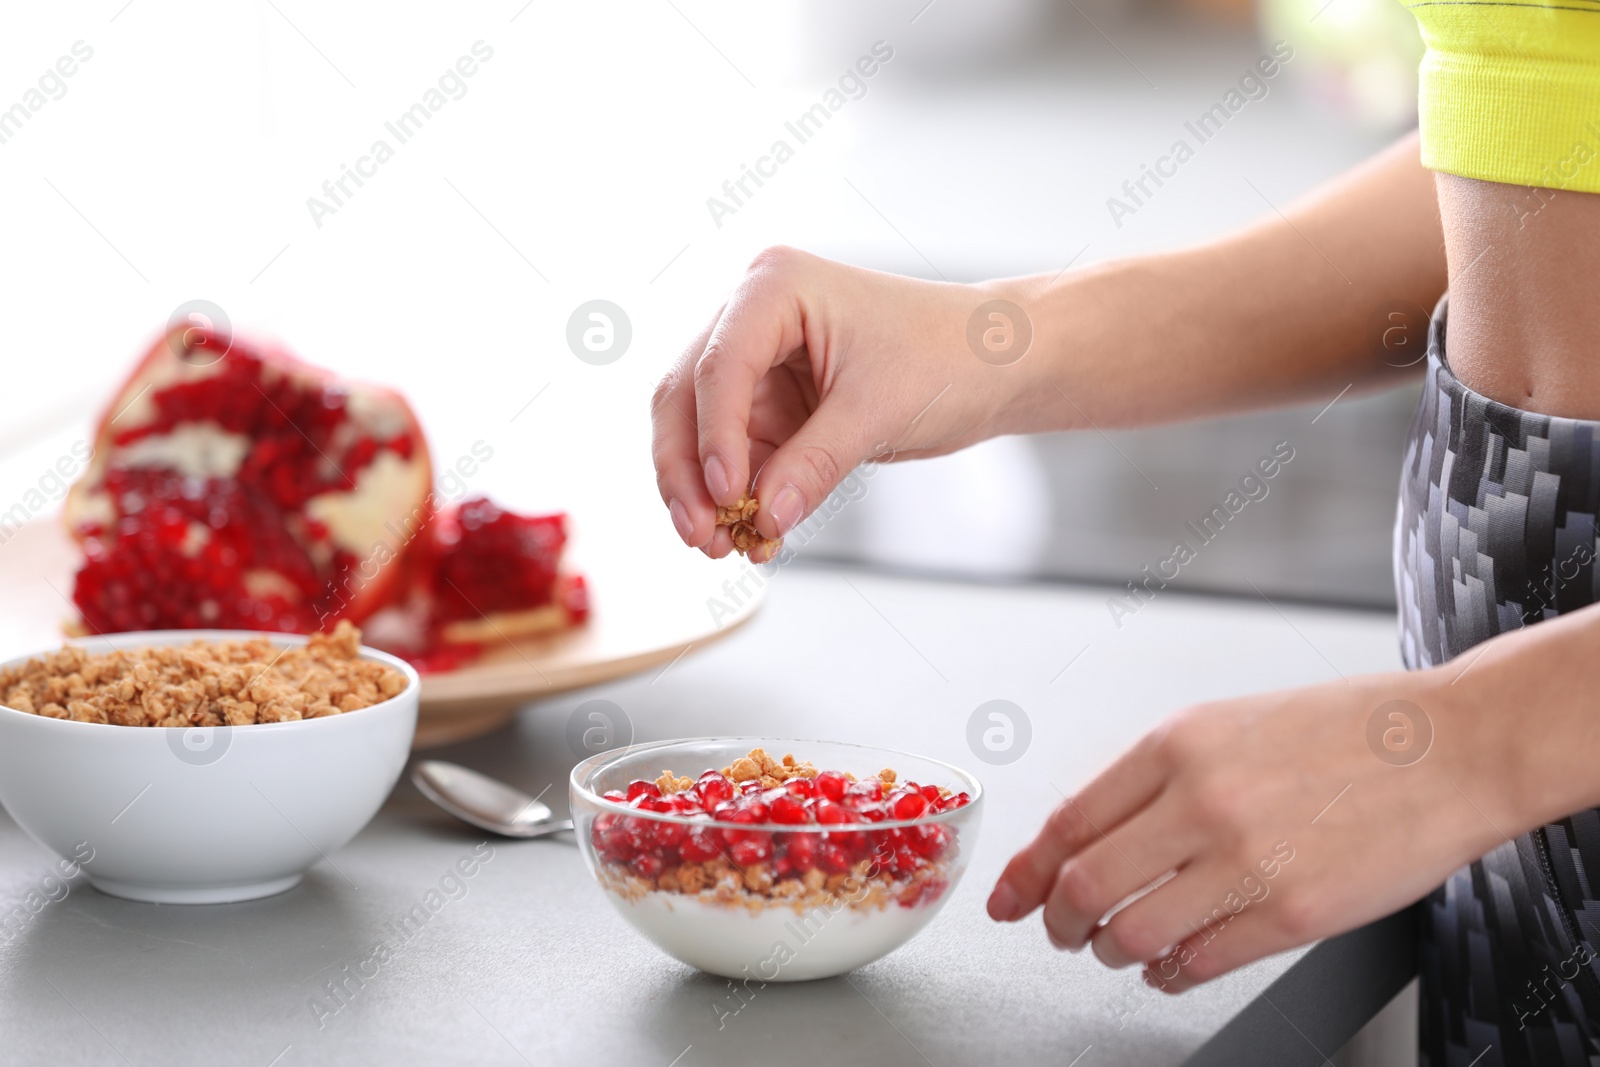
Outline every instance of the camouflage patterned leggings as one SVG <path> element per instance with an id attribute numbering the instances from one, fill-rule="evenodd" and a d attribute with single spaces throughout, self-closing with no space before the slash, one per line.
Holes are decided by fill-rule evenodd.
<path id="1" fill-rule="evenodd" d="M 1403 658 L 1410 669 L 1442 663 L 1489 637 L 1583 607 L 1600 598 L 1600 568 L 1596 568 L 1596 516 L 1600 509 L 1600 423 L 1527 413 L 1483 397 L 1457 381 L 1444 361 L 1447 297 L 1436 310 L 1430 331 L 1426 382 L 1409 437 L 1401 480 L 1395 562 Z M 1497 1067 L 1501 1065 L 1600 1065 L 1600 811 L 1589 809 L 1508 842 L 1463 869 L 1418 904 L 1422 1067 Z"/>

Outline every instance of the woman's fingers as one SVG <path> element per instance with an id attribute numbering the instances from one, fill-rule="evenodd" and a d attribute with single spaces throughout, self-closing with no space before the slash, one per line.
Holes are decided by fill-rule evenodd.
<path id="1" fill-rule="evenodd" d="M 795 284 L 797 253 L 774 249 L 760 256 L 711 331 L 700 356 L 692 363 L 696 413 L 699 425 L 698 456 L 709 495 L 716 504 L 731 505 L 747 492 L 751 476 L 749 450 L 751 411 L 757 385 L 766 374 L 805 343 Z"/>
<path id="2" fill-rule="evenodd" d="M 1214 903 L 1201 921 L 1198 928 L 1163 957 L 1146 966 L 1146 980 L 1154 987 L 1168 993 L 1180 993 L 1259 959 L 1306 943 L 1311 938 L 1288 928 L 1263 905 L 1250 903 L 1236 913 Z"/>
<path id="3" fill-rule="evenodd" d="M 779 446 L 760 469 L 753 492 L 763 505 L 755 520 L 758 531 L 768 538 L 781 538 L 826 499 L 844 477 L 875 452 L 869 400 L 853 396 L 833 393 Z"/>
<path id="4" fill-rule="evenodd" d="M 725 557 L 734 549 L 729 528 L 720 526 L 715 528 L 712 538 L 704 550 L 711 559 L 720 559 Z"/>
<path id="5" fill-rule="evenodd" d="M 1227 910 L 1229 903 L 1244 899 L 1236 893 L 1237 873 L 1211 860 L 1197 860 L 1180 869 L 1171 879 L 1116 912 L 1111 918 L 1093 931 L 1091 942 L 1095 955 L 1108 967 L 1119 968 L 1138 963 L 1153 963 L 1173 952 L 1176 946 L 1199 933 L 1225 925 L 1234 915 Z"/>
<path id="6" fill-rule="evenodd" d="M 1043 903 L 1054 885 L 1063 863 L 1147 805 L 1158 794 L 1168 772 L 1157 754 L 1159 743 L 1153 733 L 1135 745 L 1075 797 L 1070 797 L 1053 811 L 1034 840 L 1014 857 L 1006 867 L 988 901 L 988 914 L 997 921 L 1016 921 Z"/>
<path id="7" fill-rule="evenodd" d="M 1192 860 L 1203 841 L 1178 805 L 1162 797 L 1134 818 L 1113 829 L 1062 864 L 1044 905 L 1043 920 L 1048 935 L 1057 947 L 1081 948 L 1108 912 L 1129 897 L 1160 884 L 1164 876 Z M 1175 944 L 1181 931 L 1173 930 L 1173 935 L 1151 947 L 1151 954 L 1137 959 L 1151 959 L 1158 950 Z M 1158 895 L 1169 900 L 1164 888 L 1133 902 L 1125 912 Z"/>
<path id="8" fill-rule="evenodd" d="M 691 547 L 705 548 L 712 541 L 715 519 L 714 506 L 706 489 L 699 457 L 699 434 L 692 369 L 702 353 L 720 316 L 720 311 L 683 353 L 676 365 L 655 389 L 651 407 L 653 436 L 652 455 L 657 474 L 658 489 L 680 537 Z"/>

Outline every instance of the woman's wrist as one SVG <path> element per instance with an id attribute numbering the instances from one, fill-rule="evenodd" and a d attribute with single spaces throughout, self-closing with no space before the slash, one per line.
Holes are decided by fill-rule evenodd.
<path id="1" fill-rule="evenodd" d="M 1292 400 L 1305 371 L 1300 361 L 1282 358 L 1302 324 L 1286 331 L 1283 315 L 1273 319 L 1250 293 L 1262 284 L 1255 266 L 1226 239 L 1199 248 L 1121 259 L 1051 275 L 1027 276 L 993 284 L 997 296 L 1016 302 L 1028 314 L 1033 331 L 1032 348 L 1022 361 L 1007 433 L 1126 428 L 1221 414 Z"/>
<path id="2" fill-rule="evenodd" d="M 1143 271 L 1142 260 L 1123 260 L 1068 272 L 1012 278 L 979 286 L 981 295 L 1019 307 L 1031 336 L 1027 353 L 1014 364 L 997 369 L 1008 375 L 1007 399 L 997 418 L 998 434 L 1022 434 L 1085 429 L 1108 422 L 1126 424 L 1123 418 L 1107 418 L 1107 407 L 1125 408 L 1139 403 L 1126 373 L 1128 366 L 1110 342 L 1136 308 L 1137 276 Z"/>
<path id="3" fill-rule="evenodd" d="M 1435 744 L 1457 778 L 1456 785 L 1502 833 L 1511 836 L 1600 803 L 1600 716 L 1595 713 L 1600 680 L 1600 614 L 1594 607 L 1491 639 L 1424 673 L 1421 703 L 1434 716 Z"/>

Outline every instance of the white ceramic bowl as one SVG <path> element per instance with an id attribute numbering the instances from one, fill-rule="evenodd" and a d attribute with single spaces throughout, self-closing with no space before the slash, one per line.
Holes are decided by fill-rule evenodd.
<path id="1" fill-rule="evenodd" d="M 231 727 L 171 728 L 109 725 L 48 718 L 0 706 L 0 804 L 29 835 L 57 854 L 79 861 L 93 886 L 115 896 L 161 903 L 218 903 L 258 898 L 291 889 L 309 868 L 350 841 L 378 811 L 407 761 L 416 722 L 420 681 L 412 666 L 392 656 L 363 647 L 362 656 L 400 670 L 410 683 L 400 695 L 365 709 L 312 720 Z M 128 633 L 74 641 L 92 651 L 178 645 L 196 641 L 265 637 L 278 646 L 305 644 L 306 637 L 195 629 Z M 4 663 L 8 668 L 35 657 L 23 656 Z"/>

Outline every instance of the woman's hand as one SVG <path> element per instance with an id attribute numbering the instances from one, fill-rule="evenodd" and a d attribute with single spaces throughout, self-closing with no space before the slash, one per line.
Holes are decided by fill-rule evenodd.
<path id="1" fill-rule="evenodd" d="M 653 399 L 654 455 L 659 490 L 682 540 L 719 559 L 731 549 L 728 531 L 714 526 L 714 506 L 732 504 L 747 491 L 755 474 L 754 496 L 763 505 L 755 525 L 765 537 L 779 538 L 805 517 L 860 463 L 876 456 L 903 459 L 943 454 L 1008 430 L 1012 409 L 1027 402 L 1040 354 L 1003 366 L 979 359 L 968 345 L 968 324 L 982 304 L 1004 294 L 1006 282 L 991 287 L 933 283 L 844 266 L 783 247 L 759 255 L 727 304 L 691 345 L 659 386 Z"/>
<path id="2" fill-rule="evenodd" d="M 687 349 L 656 391 L 652 407 L 658 488 L 682 540 L 720 558 L 732 548 L 728 533 L 714 526 L 714 504 L 732 504 L 751 487 L 762 506 L 755 525 L 766 538 L 781 536 L 812 511 L 856 464 L 887 452 L 897 459 L 943 454 L 999 433 L 1131 426 L 1331 397 L 1356 385 L 1392 384 L 1397 371 L 1366 339 L 1374 307 L 1403 299 L 1431 308 L 1446 284 L 1433 175 L 1421 166 L 1413 135 L 1276 218 L 1195 249 L 973 286 L 926 282 L 843 266 L 783 247 L 758 256 L 729 302 Z M 989 351 L 980 359 L 969 336 L 1001 342 L 1008 327 L 1020 351 Z M 1006 300 L 1023 314 L 1008 324 L 982 305 Z"/>
<path id="3" fill-rule="evenodd" d="M 1483 668 L 1478 687 L 1450 687 L 1460 663 L 1420 673 L 1360 677 L 1298 690 L 1245 697 L 1192 708 L 1164 723 L 1051 814 L 1036 839 L 1010 861 L 987 904 L 992 919 L 1015 922 L 1042 905 L 1046 932 L 1056 947 L 1077 950 L 1089 942 L 1106 966 L 1145 963 L 1148 983 L 1178 992 L 1259 958 L 1359 926 L 1414 902 L 1466 863 L 1535 824 L 1515 798 L 1512 731 L 1518 728 L 1496 680 L 1502 672 Z M 1147 893 L 1104 919 L 1121 901 L 1143 890 Z"/>

